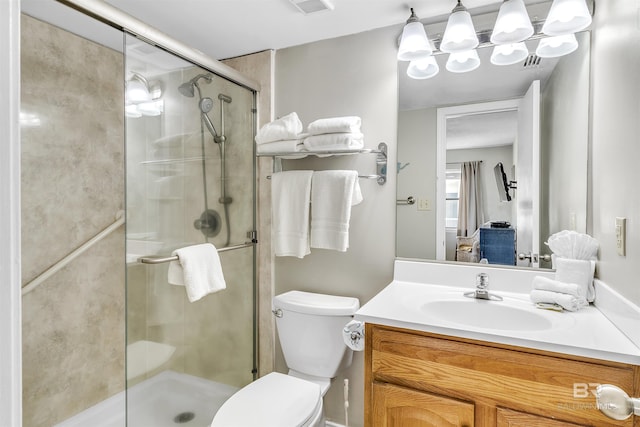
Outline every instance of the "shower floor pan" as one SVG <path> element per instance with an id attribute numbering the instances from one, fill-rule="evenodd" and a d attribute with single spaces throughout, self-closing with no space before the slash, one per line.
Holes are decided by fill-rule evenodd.
<path id="1" fill-rule="evenodd" d="M 132 427 L 208 427 L 218 409 L 239 388 L 172 371 L 165 371 L 128 389 L 128 402 L 125 403 L 125 391 L 121 392 L 68 419 L 54 427 Z M 128 422 L 125 423 L 126 411 L 128 407 Z"/>

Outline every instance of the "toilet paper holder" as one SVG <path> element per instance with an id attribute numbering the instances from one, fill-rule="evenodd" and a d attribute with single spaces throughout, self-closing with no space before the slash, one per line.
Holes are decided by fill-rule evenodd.
<path id="1" fill-rule="evenodd" d="M 343 337 L 346 345 L 350 348 L 355 351 L 362 351 L 364 348 L 364 322 L 353 320 L 344 326 L 343 331 Z"/>

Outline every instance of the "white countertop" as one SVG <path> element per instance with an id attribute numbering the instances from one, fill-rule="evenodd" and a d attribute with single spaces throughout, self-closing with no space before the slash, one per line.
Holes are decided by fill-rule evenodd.
<path id="1" fill-rule="evenodd" d="M 530 348 L 592 358 L 640 365 L 640 349 L 593 305 L 574 312 L 556 312 L 534 308 L 525 289 L 530 289 L 530 284 L 514 286 L 519 292 L 489 289 L 491 292 L 504 297 L 504 302 L 483 301 L 478 304 L 502 304 L 524 311 L 529 311 L 535 316 L 542 316 L 551 323 L 552 327 L 540 330 L 520 330 L 505 319 L 504 327 L 482 327 L 482 319 L 475 325 L 456 323 L 454 315 L 448 315 L 446 319 L 431 315 L 427 304 L 431 301 L 465 301 L 464 292 L 475 290 L 473 285 L 467 287 L 446 285 L 400 280 L 396 279 L 356 312 L 355 319 L 365 322 L 445 335 Z M 489 274 L 500 275 L 495 271 L 490 269 Z M 497 288 L 504 289 L 504 285 Z"/>

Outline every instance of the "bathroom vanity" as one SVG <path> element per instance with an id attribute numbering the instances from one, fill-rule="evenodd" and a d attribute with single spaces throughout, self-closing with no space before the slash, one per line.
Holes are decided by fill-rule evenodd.
<path id="1" fill-rule="evenodd" d="M 612 383 L 637 395 L 640 390 L 640 367 L 632 365 L 578 357 L 486 342 L 372 324 L 366 325 L 365 381 L 365 426 L 471 426 L 530 427 L 596 426 L 634 426 L 632 417 L 623 422 L 609 419 L 596 408 L 595 384 Z"/>
<path id="2" fill-rule="evenodd" d="M 473 277 L 479 267 L 443 269 L 434 264 L 426 273 L 421 263 L 409 263 L 399 266 L 397 260 L 394 281 L 357 312 L 356 319 L 366 322 L 365 375 L 365 425 L 375 427 L 407 426 L 524 427 L 613 426 L 640 427 L 640 417 L 632 416 L 625 420 L 607 418 L 598 408 L 594 392 L 599 384 L 614 384 L 633 397 L 640 396 L 640 349 L 596 308 L 591 307 L 572 313 L 535 309 L 528 299 L 531 278 L 537 273 L 512 270 L 486 269 L 489 276 L 497 279 L 492 291 L 504 297 L 504 301 L 480 301 L 463 297 L 464 292 L 473 288 Z M 415 276 L 430 278 L 428 283 L 416 282 Z"/>

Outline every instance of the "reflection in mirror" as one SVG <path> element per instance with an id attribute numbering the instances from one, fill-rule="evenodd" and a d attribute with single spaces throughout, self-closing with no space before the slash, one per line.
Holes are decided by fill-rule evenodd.
<path id="1" fill-rule="evenodd" d="M 432 79 L 416 80 L 407 77 L 407 63 L 399 62 L 398 163 L 409 165 L 398 172 L 397 200 L 415 197 L 417 203 L 397 205 L 397 257 L 413 258 L 550 268 L 550 263 L 535 263 L 536 255 L 550 253 L 544 242 L 553 233 L 565 229 L 586 232 L 590 33 L 586 31 L 578 34 L 579 48 L 571 54 L 557 58 L 539 58 L 532 54 L 523 62 L 507 66 L 497 66 L 490 63 L 491 48 L 478 49 L 482 65 L 477 70 L 467 73 L 442 72 Z M 464 167 L 472 162 L 478 163 L 477 193 L 470 197 L 463 195 Z M 459 212 L 472 199 L 477 200 L 476 224 L 461 228 Z M 502 163 L 501 186 L 500 192 L 494 168 Z M 495 239 L 502 250 L 498 255 L 490 253 Z M 435 57 L 443 71 L 447 56 L 440 55 Z M 526 43 L 530 53 L 535 51 L 537 41 L 531 40 Z"/>

